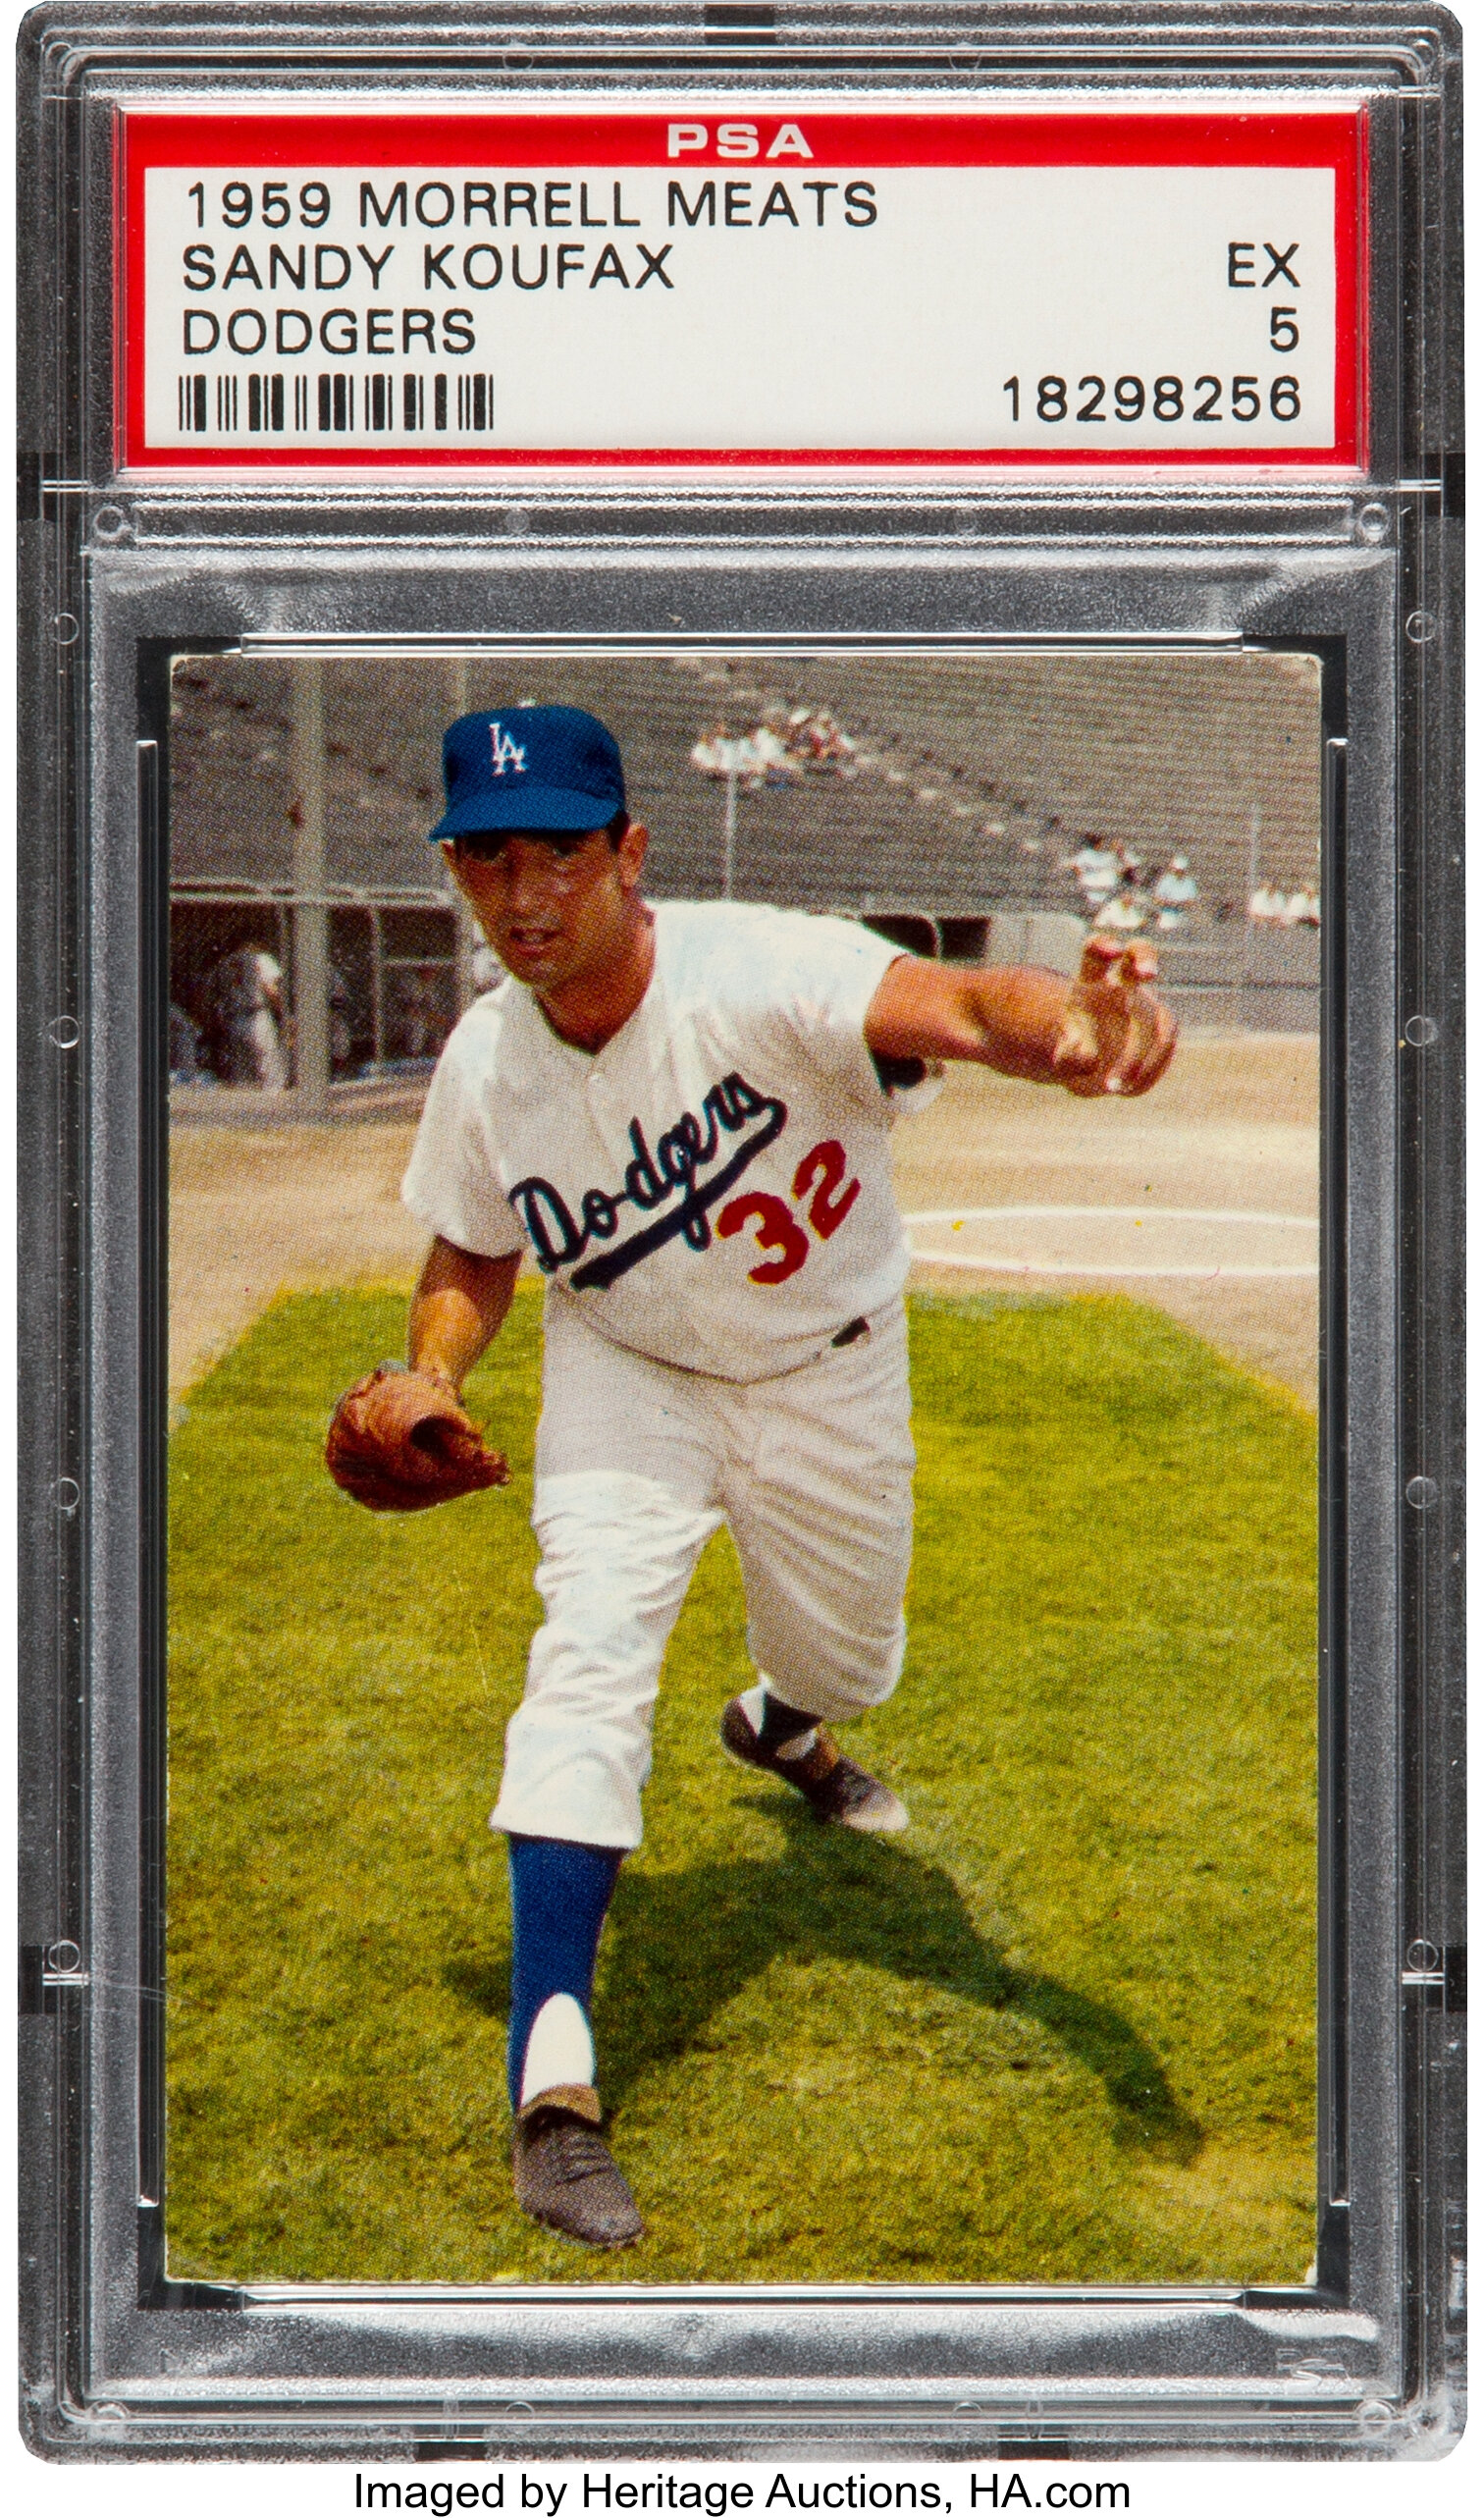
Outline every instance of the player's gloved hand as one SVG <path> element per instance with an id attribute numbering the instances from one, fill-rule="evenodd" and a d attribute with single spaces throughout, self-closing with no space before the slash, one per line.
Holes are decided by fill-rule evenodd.
<path id="1" fill-rule="evenodd" d="M 1148 985 L 1155 976 L 1156 954 L 1147 941 L 1122 942 L 1112 934 L 1090 937 L 1085 946 L 1078 981 L 1073 985 L 1052 1059 L 1054 1079 L 1076 1095 L 1088 1098 L 1109 1095 L 1137 1096 L 1149 1090 L 1169 1065 L 1178 1039 L 1175 1019 Z"/>
<path id="2" fill-rule="evenodd" d="M 385 1363 L 339 1399 L 326 1440 L 326 1463 L 335 1483 L 371 1511 L 415 1511 L 509 1481 L 505 1458 L 490 1451 L 448 1381 L 436 1375 Z"/>

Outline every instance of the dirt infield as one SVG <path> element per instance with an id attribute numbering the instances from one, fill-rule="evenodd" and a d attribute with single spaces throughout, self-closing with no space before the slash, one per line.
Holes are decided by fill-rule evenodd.
<path id="1" fill-rule="evenodd" d="M 1318 1048 L 1310 1035 L 1189 1037 L 1157 1092 L 1140 1102 L 1086 1102 L 960 1067 L 933 1106 L 901 1127 L 896 1142 L 897 1185 L 903 1210 L 1037 1205 L 1300 1217 L 1317 1215 Z M 378 1279 L 411 1281 L 426 1238 L 398 1199 L 413 1129 L 404 1121 L 370 1120 L 355 1124 L 177 1128 L 172 1149 L 170 1395 L 185 1391 L 281 1290 Z M 1217 1272 L 1237 1255 L 1230 1227 L 1179 1225 L 1188 1263 L 1210 1268 L 1206 1275 L 1099 1278 L 1095 1270 L 1101 1245 L 1096 1215 L 1056 1236 L 1056 1251 L 1076 1250 L 1077 1275 L 919 1267 L 918 1281 L 960 1292 L 1012 1286 L 1064 1295 L 1111 1284 L 1162 1308 L 1237 1359 L 1315 1405 L 1317 1374 L 1317 1281 L 1306 1277 L 1227 1277 Z"/>
<path id="2" fill-rule="evenodd" d="M 896 1186 L 905 1212 L 963 1205 L 1037 1205 L 1118 1208 L 1158 1207 L 1309 1217 L 1318 1212 L 1318 1045 L 1313 1036 L 1208 1036 L 1187 1039 L 1155 1093 L 1135 1102 L 1084 1101 L 959 1067 L 936 1104 L 899 1132 Z M 1247 1366 L 1316 1405 L 1318 1302 L 1316 1278 L 1227 1278 L 1215 1273 L 1225 1259 L 1242 1257 L 1226 1232 L 1192 1226 L 1185 1238 L 1189 1261 L 1210 1263 L 1210 1276 L 1139 1278 L 962 1272 L 923 1268 L 922 1280 L 956 1289 L 1016 1286 L 1062 1295 L 1112 1285 L 1161 1308 Z M 1080 1237 L 1089 1269 L 1095 1268 L 1098 1233 L 1090 1222 Z"/>

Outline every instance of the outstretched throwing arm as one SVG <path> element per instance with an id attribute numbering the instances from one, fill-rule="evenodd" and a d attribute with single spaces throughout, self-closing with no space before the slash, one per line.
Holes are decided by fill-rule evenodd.
<path id="1" fill-rule="evenodd" d="M 1082 1097 L 1141 1095 L 1159 1080 L 1174 1054 L 1178 1027 L 1150 986 L 1156 966 L 1153 948 L 1145 942 L 1121 943 L 1112 936 L 1093 936 L 1086 944 L 1077 981 L 1038 967 L 1013 966 L 962 969 L 903 955 L 886 970 L 867 1012 L 866 1045 L 878 1056 L 895 1059 L 965 1060 L 985 1064 L 1006 1075 L 1059 1085 Z"/>

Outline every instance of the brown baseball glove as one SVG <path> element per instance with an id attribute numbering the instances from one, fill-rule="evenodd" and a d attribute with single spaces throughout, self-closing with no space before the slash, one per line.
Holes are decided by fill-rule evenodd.
<path id="1" fill-rule="evenodd" d="M 371 1511 L 416 1511 L 509 1481 L 505 1458 L 490 1451 L 450 1386 L 439 1377 L 386 1363 L 344 1394 L 337 1404 L 326 1438 L 326 1464 L 336 1483 Z"/>

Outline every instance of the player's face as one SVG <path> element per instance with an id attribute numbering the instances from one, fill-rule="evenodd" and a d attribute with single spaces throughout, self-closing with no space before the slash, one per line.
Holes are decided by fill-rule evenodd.
<path id="1" fill-rule="evenodd" d="M 631 825 L 615 848 L 605 830 L 588 832 L 576 848 L 563 851 L 540 833 L 512 832 L 492 858 L 476 858 L 445 841 L 445 853 L 488 941 L 512 975 L 544 994 L 579 986 L 585 978 L 606 979 L 631 946 L 639 879 L 648 836 L 642 826 Z"/>

